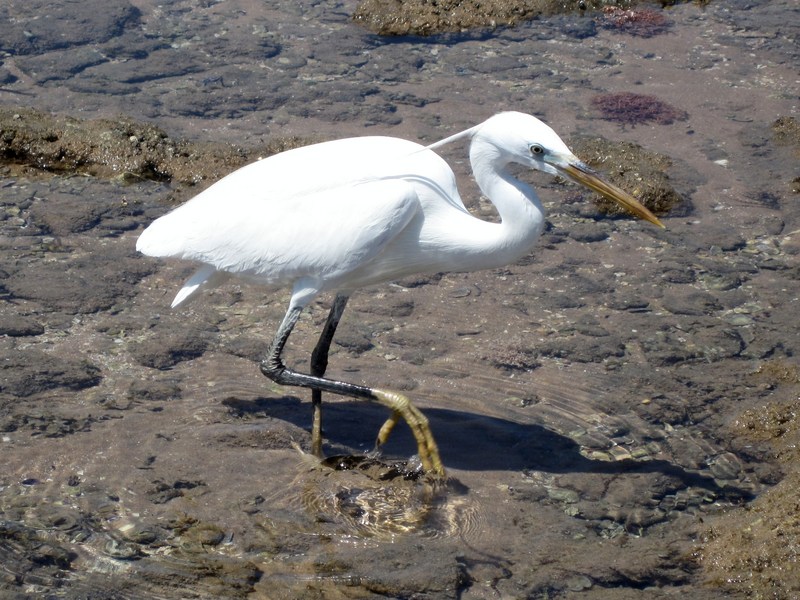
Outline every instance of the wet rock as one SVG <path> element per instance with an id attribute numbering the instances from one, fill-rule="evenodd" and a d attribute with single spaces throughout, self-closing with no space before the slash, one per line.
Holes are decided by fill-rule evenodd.
<path id="1" fill-rule="evenodd" d="M 738 356 L 745 350 L 746 344 L 743 338 L 735 329 L 704 327 L 698 323 L 698 326 L 687 327 L 685 331 L 664 331 L 640 340 L 643 349 L 649 361 L 654 364 L 663 366 L 698 360 L 713 362 L 724 359 Z"/>
<path id="2" fill-rule="evenodd" d="M 487 57 L 483 60 L 475 63 L 472 68 L 479 73 L 490 74 L 524 68 L 524 64 L 514 57 L 510 56 L 494 56 L 492 57 Z"/>
<path id="3" fill-rule="evenodd" d="M 393 353 L 398 354 L 403 361 L 417 365 L 421 365 L 428 361 L 445 355 L 450 347 L 448 340 L 438 333 L 431 331 L 422 331 L 412 325 L 400 329 L 391 331 L 382 336 L 382 341 L 385 340 L 385 347 Z"/>
<path id="4" fill-rule="evenodd" d="M 49 310 L 62 311 L 69 314 L 88 314 L 111 308 L 123 296 L 132 294 L 135 285 L 145 276 L 153 272 L 155 266 L 132 255 L 131 249 L 115 247 L 106 253 L 84 254 L 56 254 L 51 261 L 27 261 L 10 266 L 10 274 L 4 283 L 12 297 L 36 301 Z"/>
<path id="5" fill-rule="evenodd" d="M 356 22 L 381 35 L 394 36 L 416 35 L 423 36 L 435 35 L 450 32 L 461 32 L 477 29 L 493 29 L 498 27 L 511 26 L 543 14 L 552 14 L 597 8 L 602 2 L 565 3 L 548 0 L 523 1 L 519 0 L 445 0 L 433 3 L 420 0 L 401 2 L 390 0 L 361 0 L 352 17 Z M 581 30 L 585 35 L 587 29 Z"/>
<path id="6" fill-rule="evenodd" d="M 99 65 L 92 69 L 92 77 L 97 78 L 101 81 L 105 80 L 128 84 L 137 84 L 161 78 L 181 77 L 193 73 L 198 73 L 204 69 L 198 57 L 191 50 L 178 53 L 170 49 L 152 51 L 144 60 L 131 62 L 129 69 L 121 70 L 115 63 L 107 63 Z"/>
<path id="7" fill-rule="evenodd" d="M 68 568 L 75 556 L 64 548 L 53 544 L 45 542 L 35 548 L 30 557 L 33 562 L 44 565 L 54 565 L 63 568 Z"/>
<path id="8" fill-rule="evenodd" d="M 679 315 L 695 315 L 697 316 L 711 314 L 721 308 L 715 297 L 708 293 L 700 291 L 692 290 L 683 292 L 668 290 L 664 295 L 661 301 L 662 306 L 671 313 Z"/>
<path id="9" fill-rule="evenodd" d="M 57 530 L 65 532 L 75 529 L 79 526 L 78 519 L 69 511 L 65 509 L 53 508 L 49 507 L 38 513 L 37 526 L 42 529 Z"/>
<path id="10" fill-rule="evenodd" d="M 338 346 L 344 348 L 350 352 L 357 355 L 368 351 L 375 346 L 370 339 L 369 335 L 353 330 L 338 332 L 334 339 L 334 343 Z"/>
<path id="11" fill-rule="evenodd" d="M 684 362 L 698 357 L 697 352 L 686 347 L 685 338 L 679 335 L 665 332 L 659 332 L 655 335 L 649 336 L 639 341 L 647 357 L 648 361 L 657 366 L 666 366 Z"/>
<path id="12" fill-rule="evenodd" d="M 610 332 L 599 324 L 597 320 L 590 316 L 587 315 L 580 318 L 575 324 L 575 328 L 577 332 L 583 335 L 593 337 L 605 337 L 610 335 Z"/>
<path id="13" fill-rule="evenodd" d="M 640 553 L 636 561 L 606 571 L 595 576 L 594 580 L 597 587 L 608 588 L 639 588 L 647 587 L 650 582 L 669 582 L 669 585 L 678 587 L 685 584 L 691 580 L 693 570 L 696 568 L 691 558 L 682 554 L 678 549 L 651 549 L 645 553 Z"/>
<path id="14" fill-rule="evenodd" d="M 70 0 L 57 4 L 50 3 L 43 0 L 31 0 L 19 5 L 7 5 L 0 9 L 0 49 L 11 54 L 29 54 L 52 50 L 58 50 L 77 45 L 104 42 L 118 35 L 127 28 L 139 25 L 140 11 L 125 0 L 110 0 L 101 10 L 97 10 L 93 5 L 75 0 Z"/>
<path id="15" fill-rule="evenodd" d="M 130 59 L 139 60 L 145 58 L 152 52 L 172 46 L 167 38 L 150 35 L 141 36 L 140 30 L 128 29 L 99 45 L 104 55 L 110 59 L 117 61 L 122 69 L 124 62 Z M 85 85 L 90 85 L 93 78 L 88 75 L 82 80 Z M 98 79 L 96 86 L 102 85 L 104 79 Z M 71 86 L 72 81 L 66 83 Z"/>
<path id="16" fill-rule="evenodd" d="M 551 292 L 547 290 L 543 290 L 537 298 L 537 305 L 550 309 L 563 309 L 580 308 L 586 305 L 586 302 L 580 298 L 570 293 Z"/>
<path id="17" fill-rule="evenodd" d="M 163 131 L 153 126 L 126 119 L 111 120 L 103 119 L 85 122 L 75 119 L 55 116 L 29 109 L 0 107 L 0 158 L 5 163 L 17 167 L 55 172 L 79 172 L 99 176 L 163 181 L 174 180 L 191 186 L 205 180 L 216 180 L 253 158 L 241 149 L 228 146 L 192 145 L 185 141 L 173 140 Z M 254 151 L 254 155 L 267 155 L 302 144 L 300 139 L 274 140 L 269 147 Z"/>
<path id="18" fill-rule="evenodd" d="M 144 341 L 131 344 L 131 354 L 139 364 L 156 369 L 165 369 L 184 361 L 191 360 L 203 355 L 208 347 L 207 337 L 203 332 L 189 330 L 168 335 L 158 335 Z"/>
<path id="19" fill-rule="evenodd" d="M 541 485 L 528 482 L 522 482 L 509 488 L 510 495 L 517 500 L 523 502 L 540 502 L 548 498 L 548 492 L 547 488 Z"/>
<path id="20" fill-rule="evenodd" d="M 115 539 L 110 539 L 105 544 L 102 551 L 109 557 L 119 560 L 134 560 L 139 558 L 144 555 L 143 551 L 138 544 Z"/>
<path id="21" fill-rule="evenodd" d="M 406 288 L 415 288 L 430 284 L 435 285 L 439 283 L 443 276 L 442 272 L 437 274 L 427 275 L 414 275 L 398 280 L 397 284 Z"/>
<path id="22" fill-rule="evenodd" d="M 268 348 L 268 339 L 245 335 L 236 335 L 229 339 L 225 340 L 221 348 L 233 355 L 250 360 L 254 362 L 260 361 L 266 353 Z"/>
<path id="23" fill-rule="evenodd" d="M 429 104 L 439 102 L 441 99 L 437 97 L 427 97 L 421 96 L 407 92 L 402 92 L 398 93 L 390 93 L 387 97 L 392 103 L 411 106 L 418 108 L 426 107 Z"/>
<path id="24" fill-rule="evenodd" d="M 714 227 L 710 227 L 704 233 L 704 245 L 712 250 L 718 249 L 724 252 L 733 252 L 745 248 L 747 244 L 747 240 L 741 234 L 726 227 L 722 228 Z"/>
<path id="25" fill-rule="evenodd" d="M 22 430 L 31 432 L 31 435 L 46 438 L 61 438 L 79 432 L 87 432 L 91 430 L 91 425 L 103 418 L 90 416 L 77 418 L 61 416 L 42 412 L 28 411 L 24 414 L 17 414 L 13 416 L 2 426 L 2 430 L 13 431 Z"/>
<path id="26" fill-rule="evenodd" d="M 482 358 L 487 361 L 494 367 L 508 372 L 517 371 L 528 371 L 538 368 L 541 363 L 539 359 L 540 354 L 540 349 L 530 342 L 523 339 L 516 339 L 505 345 L 495 344 Z"/>
<path id="27" fill-rule="evenodd" d="M 602 277 L 603 272 L 594 272 L 589 277 L 579 273 L 573 265 L 563 263 L 543 271 L 543 276 L 555 280 L 547 286 L 555 289 L 550 290 L 544 289 L 544 295 L 547 300 L 562 303 L 576 302 L 579 307 L 586 297 L 597 294 L 609 293 L 615 290 L 611 280 Z M 564 296 L 556 301 L 556 296 Z M 567 309 L 567 303 L 561 306 Z"/>
<path id="28" fill-rule="evenodd" d="M 128 395 L 132 400 L 155 401 L 167 401 L 175 398 L 180 397 L 181 388 L 178 384 L 172 381 L 159 381 L 137 380 L 132 382 L 128 390 Z"/>
<path id="29" fill-rule="evenodd" d="M 17 63 L 21 69 L 32 77 L 37 83 L 42 84 L 54 81 L 62 81 L 71 77 L 90 67 L 101 64 L 109 59 L 94 48 L 80 47 L 53 53 L 20 58 Z"/>
<path id="30" fill-rule="evenodd" d="M 254 585 L 262 578 L 262 572 L 252 561 L 212 554 L 200 546 L 187 550 L 179 546 L 173 549 L 174 565 L 170 571 L 163 573 L 154 573 L 148 577 L 150 586 L 155 584 L 166 589 L 173 589 L 177 594 L 185 593 L 186 589 L 202 590 L 202 594 L 217 598 L 229 598 L 233 600 L 245 600 L 254 593 Z M 271 592 L 281 588 L 274 583 L 268 587 Z"/>
<path id="31" fill-rule="evenodd" d="M 27 397 L 48 390 L 62 388 L 72 390 L 80 390 L 97 385 L 101 379 L 101 373 L 98 367 L 85 360 L 63 358 L 32 349 L 5 351 L 0 358 L 0 391 L 17 397 Z"/>
<path id="32" fill-rule="evenodd" d="M 144 525 L 137 525 L 121 531 L 126 541 L 141 545 L 146 545 L 151 544 L 157 540 L 158 536 L 157 532 Z"/>
<path id="33" fill-rule="evenodd" d="M 13 337 L 24 337 L 41 335 L 44 331 L 44 327 L 39 321 L 32 317 L 2 313 L 0 316 L 0 335 L 5 335 Z"/>
<path id="34" fill-rule="evenodd" d="M 578 492 L 572 489 L 551 487 L 547 489 L 547 496 L 552 500 L 559 503 L 570 504 L 578 503 L 580 499 Z"/>
<path id="35" fill-rule="evenodd" d="M 775 121 L 772 126 L 775 141 L 780 144 L 790 146 L 794 148 L 796 153 L 800 153 L 800 123 L 796 118 L 789 116 L 782 116 Z"/>
<path id="36" fill-rule="evenodd" d="M 373 302 L 368 305 L 359 306 L 357 310 L 364 313 L 381 316 L 404 318 L 412 315 L 414 308 L 414 304 L 413 300 L 401 299 L 387 297 L 381 300 Z"/>
<path id="37" fill-rule="evenodd" d="M 91 94 L 104 93 L 116 96 L 122 96 L 142 93 L 142 89 L 140 86 L 100 77 L 90 77 L 86 76 L 84 71 L 66 81 L 65 85 L 70 91 L 82 94 Z M 57 85 L 57 83 L 53 83 L 50 85 Z M 145 115 L 150 114 L 145 111 Z"/>
<path id="38" fill-rule="evenodd" d="M 597 22 L 593 19 L 576 19 L 568 17 L 552 17 L 552 24 L 564 35 L 580 40 L 592 37 L 597 34 Z"/>
<path id="39" fill-rule="evenodd" d="M 29 210 L 30 218 L 45 233 L 60 237 L 75 233 L 81 233 L 101 226 L 107 234 L 112 235 L 137 227 L 142 211 L 135 205 L 127 203 L 119 194 L 122 190 L 115 186 L 101 186 L 107 189 L 98 190 L 98 185 L 88 189 L 77 184 L 73 189 L 55 190 L 45 196 L 36 197 Z"/>
<path id="40" fill-rule="evenodd" d="M 171 484 L 160 480 L 155 480 L 153 487 L 145 493 L 152 504 L 163 504 L 184 495 L 184 490 L 190 490 L 199 486 L 205 486 L 205 483 L 201 481 L 195 481 L 177 480 Z"/>
<path id="41" fill-rule="evenodd" d="M 0 85 L 5 85 L 12 84 L 17 81 L 18 78 L 13 74 L 4 66 L 2 61 L 0 61 Z"/>
<path id="42" fill-rule="evenodd" d="M 696 275 L 693 269 L 679 266 L 670 266 L 665 270 L 661 276 L 667 282 L 675 284 L 685 284 L 694 283 L 696 279 Z"/>
<path id="43" fill-rule="evenodd" d="M 607 301 L 606 305 L 614 310 L 642 312 L 647 310 L 651 302 L 647 299 L 641 298 L 635 295 L 627 294 L 621 291 L 612 295 Z"/>
<path id="44" fill-rule="evenodd" d="M 745 306 L 750 300 L 750 295 L 743 289 L 736 288 L 738 289 L 725 290 L 717 293 L 717 300 L 724 309 L 730 310 Z"/>
<path id="45" fill-rule="evenodd" d="M 608 231 L 598 224 L 596 223 L 591 223 L 589 224 L 576 224 L 570 227 L 569 236 L 576 241 L 584 243 L 589 243 L 602 241 L 608 239 L 609 235 Z"/>
<path id="46" fill-rule="evenodd" d="M 164 108 L 178 115 L 208 118 L 237 118 L 257 110 L 277 110 L 290 103 L 290 97 L 284 90 L 289 86 L 288 81 L 285 86 L 280 85 L 281 75 L 270 78 L 275 88 L 259 93 L 253 89 L 256 84 L 250 80 L 258 78 L 261 74 L 238 71 L 230 74 L 222 70 L 215 80 L 199 79 L 193 84 L 175 90 L 168 96 L 164 98 Z M 240 89 L 253 90 L 249 92 Z"/>
<path id="47" fill-rule="evenodd" d="M 704 530 L 699 551 L 707 580 L 720 587 L 745 589 L 754 597 L 792 598 L 800 591 L 800 576 L 797 545 L 790 541 L 797 539 L 800 513 L 796 499 L 796 491 L 800 481 L 797 468 L 798 441 L 800 437 L 800 425 L 795 400 L 772 402 L 757 409 L 745 411 L 733 424 L 733 428 L 741 437 L 739 444 L 768 443 L 788 472 L 779 484 L 766 492 L 746 510 L 731 512 L 711 521 Z M 780 383 L 788 393 L 798 384 L 797 369 L 776 361 L 765 364 L 765 371 L 756 375 Z"/>
<path id="48" fill-rule="evenodd" d="M 589 337 L 580 334 L 567 337 L 563 337 L 552 340 L 546 340 L 537 346 L 541 356 L 565 359 L 577 362 L 601 362 L 613 357 L 623 357 L 625 353 L 625 346 L 621 341 L 611 336 L 601 338 L 597 337 Z"/>
<path id="49" fill-rule="evenodd" d="M 208 546 L 217 546 L 222 542 L 225 536 L 225 532 L 215 524 L 209 523 L 195 522 L 181 532 L 181 536 L 180 545 L 184 550 L 205 552 Z"/>
<path id="50" fill-rule="evenodd" d="M 217 438 L 219 442 L 234 448 L 257 448 L 261 450 L 288 449 L 296 448 L 298 434 L 297 430 L 286 428 L 277 427 L 275 428 L 239 431 L 235 433 L 221 435 Z M 236 409 L 235 399 L 228 398 L 222 403 L 232 408 L 232 412 L 241 419 L 248 413 Z M 302 435 L 305 442 L 306 436 Z"/>
<path id="51" fill-rule="evenodd" d="M 707 273 L 700 277 L 700 281 L 706 289 L 717 291 L 729 291 L 739 287 L 743 282 L 742 277 L 736 273 L 724 273 L 720 274 L 712 273 Z"/>
<path id="52" fill-rule="evenodd" d="M 680 211 L 683 215 L 690 210 L 690 206 L 682 194 L 672 186 L 668 172 L 673 162 L 665 156 L 647 152 L 636 144 L 613 142 L 600 138 L 577 138 L 569 140 L 570 146 L 577 155 L 588 164 L 608 177 L 614 183 L 630 193 L 649 209 L 658 215 L 668 214 L 680 207 Z M 596 197 L 594 201 L 603 213 L 616 215 L 625 213 L 624 209 L 614 203 L 603 198 Z"/>

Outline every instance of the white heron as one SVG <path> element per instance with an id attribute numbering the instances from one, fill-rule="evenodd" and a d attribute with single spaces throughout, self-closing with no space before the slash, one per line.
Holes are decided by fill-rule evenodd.
<path id="1" fill-rule="evenodd" d="M 529 252 L 544 228 L 545 220 L 542 204 L 531 186 L 511 176 L 507 168 L 514 163 L 574 180 L 618 203 L 635 215 L 663 228 L 661 222 L 634 197 L 602 179 L 575 156 L 551 128 L 531 115 L 504 111 L 481 124 L 426 147 L 404 139 L 372 136 L 336 140 L 294 149 L 258 161 L 233 172 L 181 206 L 150 224 L 138 239 L 137 250 L 149 256 L 181 258 L 199 263 L 199 268 L 185 283 L 171 304 L 174 308 L 232 275 L 270 287 L 293 286 L 288 309 L 260 366 L 262 373 L 279 384 L 312 388 L 313 407 L 312 451 L 321 457 L 321 391 L 380 402 L 392 411 L 377 437 L 378 447 L 385 442 L 396 423 L 405 419 L 416 438 L 420 460 L 425 471 L 442 476 L 444 469 L 426 417 L 402 394 L 325 378 L 329 347 L 348 299 L 356 289 L 418 273 L 479 270 L 507 265 Z M 335 300 L 312 355 L 309 375 L 286 368 L 281 357 L 284 346 L 303 309 L 319 294 L 335 290 Z M 432 149 L 463 138 L 471 138 L 469 157 L 477 184 L 495 206 L 501 221 L 497 223 L 482 221 L 468 212 L 459 195 L 453 170 Z"/>

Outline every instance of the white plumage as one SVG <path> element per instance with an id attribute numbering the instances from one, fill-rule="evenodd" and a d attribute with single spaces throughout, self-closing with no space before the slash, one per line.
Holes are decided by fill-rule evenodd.
<path id="1" fill-rule="evenodd" d="M 179 258 L 199 263 L 199 268 L 174 298 L 175 307 L 233 275 L 268 286 L 293 286 L 289 310 L 261 370 L 276 381 L 375 399 L 378 391 L 308 376 L 287 371 L 280 361 L 280 353 L 301 309 L 322 291 L 336 290 L 342 298 L 340 310 L 332 317 L 331 338 L 348 296 L 357 288 L 396 279 L 413 273 L 486 269 L 511 263 L 529 251 L 544 228 L 543 208 L 533 188 L 508 174 L 508 164 L 515 163 L 577 181 L 623 205 L 638 216 L 660 226 L 658 219 L 627 193 L 604 181 L 573 155 L 553 129 L 530 115 L 508 111 L 428 147 L 391 137 L 363 137 L 338 140 L 295 149 L 255 162 L 230 174 L 182 206 L 155 221 L 140 236 L 136 249 L 149 256 Z M 475 179 L 484 194 L 495 204 L 501 223 L 485 222 L 469 214 L 459 195 L 453 170 L 432 149 L 463 138 L 471 138 L 470 158 Z M 330 340 L 320 341 L 326 365 Z"/>

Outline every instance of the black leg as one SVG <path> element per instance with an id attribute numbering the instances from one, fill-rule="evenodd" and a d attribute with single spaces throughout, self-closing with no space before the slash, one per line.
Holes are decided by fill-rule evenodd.
<path id="1" fill-rule="evenodd" d="M 334 335 L 347 303 L 349 296 L 342 294 L 337 294 L 334 301 L 316 346 L 312 352 L 310 368 L 311 375 L 318 377 L 324 376 L 327 368 L 329 351 Z M 312 388 L 313 419 L 312 424 L 312 453 L 319 458 L 323 457 L 322 453 L 321 410 L 322 393 L 320 389 Z"/>
<path id="2" fill-rule="evenodd" d="M 299 386 L 350 397 L 378 402 L 392 410 L 392 416 L 387 423 L 395 424 L 401 417 L 407 422 L 417 442 L 420 459 L 425 470 L 439 476 L 444 475 L 444 470 L 435 441 L 430 430 L 427 418 L 404 396 L 394 392 L 361 386 L 313 375 L 300 373 L 287 368 L 282 361 L 281 356 L 287 340 L 299 317 L 303 307 L 292 307 L 286 314 L 274 338 L 266 357 L 261 361 L 260 368 L 263 374 L 280 385 Z M 382 443 L 392 428 L 385 425 L 380 434 L 378 442 Z"/>

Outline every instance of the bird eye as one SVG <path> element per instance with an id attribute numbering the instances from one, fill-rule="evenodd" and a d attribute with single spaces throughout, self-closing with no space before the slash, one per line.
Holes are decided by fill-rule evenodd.
<path id="1" fill-rule="evenodd" d="M 537 144 L 532 144 L 529 148 L 530 151 L 532 155 L 541 155 L 545 153 L 544 149 L 541 145 Z"/>

